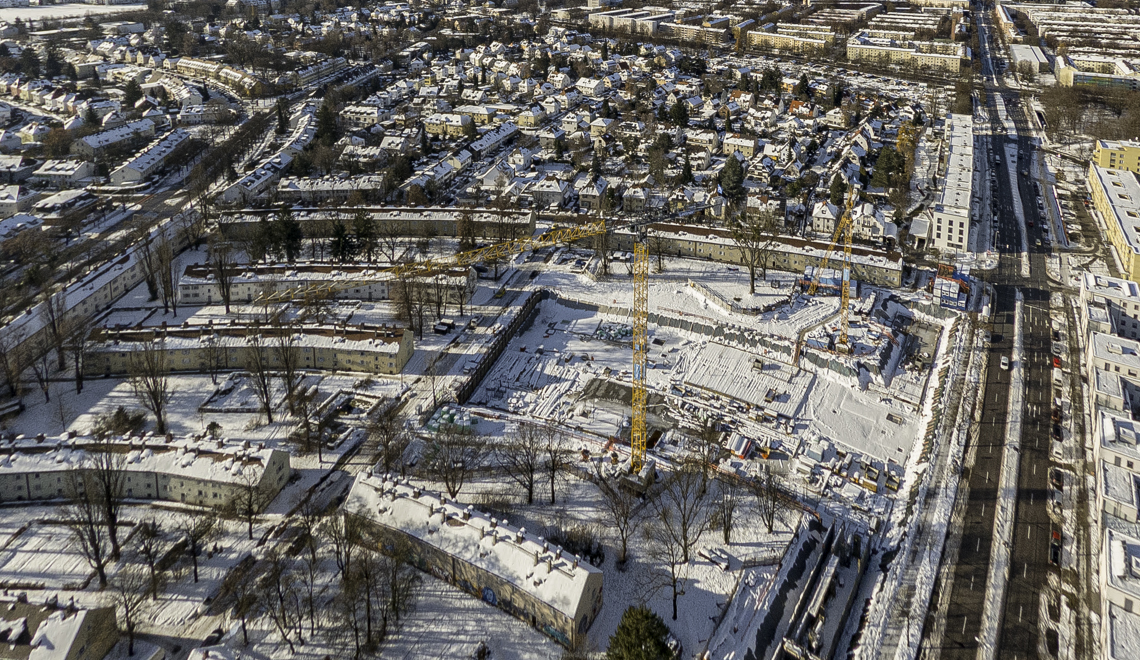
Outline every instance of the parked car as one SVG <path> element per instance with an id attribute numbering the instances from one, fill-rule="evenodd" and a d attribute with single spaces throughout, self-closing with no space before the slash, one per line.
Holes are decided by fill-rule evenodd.
<path id="1" fill-rule="evenodd" d="M 1002 356 L 1001 359 L 1000 366 L 1002 370 L 1009 370 L 1010 366 L 1009 358 L 1006 356 Z"/>

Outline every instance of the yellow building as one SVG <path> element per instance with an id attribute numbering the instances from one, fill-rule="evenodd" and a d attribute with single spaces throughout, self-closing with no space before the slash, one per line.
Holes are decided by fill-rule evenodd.
<path id="1" fill-rule="evenodd" d="M 1092 158 L 1092 163 L 1102 168 L 1123 169 L 1136 173 L 1140 173 L 1140 140 L 1127 140 L 1121 141 L 1097 140 Z"/>
<path id="2" fill-rule="evenodd" d="M 1133 281 L 1140 282 L 1140 185 L 1135 174 L 1126 170 L 1103 168 L 1092 162 L 1089 168 L 1089 187 L 1094 206 L 1104 219 L 1108 240 L 1115 248 L 1124 270 L 1125 277 Z"/>

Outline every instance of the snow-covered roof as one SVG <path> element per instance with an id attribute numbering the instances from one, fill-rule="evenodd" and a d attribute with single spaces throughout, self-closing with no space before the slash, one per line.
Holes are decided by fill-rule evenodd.
<path id="1" fill-rule="evenodd" d="M 90 436 L 70 437 L 63 435 L 42 440 L 21 436 L 0 446 L 0 475 L 72 471 L 88 464 L 89 450 L 98 449 L 123 454 L 125 459 L 123 469 L 130 472 L 157 473 L 223 483 L 228 482 L 239 483 L 250 469 L 259 479 L 275 450 L 243 443 L 228 443 L 223 440 L 199 440 L 189 436 L 168 440 L 164 437 L 149 435 L 142 438 L 99 440 Z"/>
<path id="2" fill-rule="evenodd" d="M 358 476 L 344 504 L 344 510 L 361 516 L 379 525 L 399 531 L 460 560 L 498 577 L 571 618 L 575 618 L 584 600 L 593 596 L 586 592 L 590 582 L 599 585 L 601 570 L 564 553 L 559 547 L 472 509 L 461 505 L 438 494 L 425 491 L 394 479 L 363 474 Z"/>

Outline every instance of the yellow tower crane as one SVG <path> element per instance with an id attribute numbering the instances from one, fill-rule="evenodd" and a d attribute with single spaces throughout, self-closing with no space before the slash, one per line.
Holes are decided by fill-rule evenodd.
<path id="1" fill-rule="evenodd" d="M 841 306 L 841 332 L 838 345 L 846 348 L 848 344 L 849 316 L 849 297 L 851 266 L 852 236 L 853 231 L 852 216 L 855 201 L 857 196 L 853 186 L 848 194 L 844 212 L 838 222 L 830 244 L 815 272 L 808 290 L 808 295 L 815 295 L 818 287 L 823 270 L 827 268 L 831 255 L 834 251 L 838 241 L 842 239 L 844 252 L 842 268 Z"/>

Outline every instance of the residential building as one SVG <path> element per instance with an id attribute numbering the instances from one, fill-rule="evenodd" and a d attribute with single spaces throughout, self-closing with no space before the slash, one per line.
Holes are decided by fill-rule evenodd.
<path id="1" fill-rule="evenodd" d="M 298 262 L 272 265 L 244 265 L 233 275 L 230 284 L 232 301 L 252 301 L 263 295 L 288 291 L 300 288 L 324 288 L 333 298 L 351 300 L 390 300 L 396 280 L 387 270 L 387 264 L 363 265 L 312 262 Z M 469 302 L 476 289 L 477 277 L 473 268 L 455 267 L 438 273 L 430 277 L 412 277 L 407 280 L 413 288 L 423 290 L 433 301 L 437 295 L 442 295 L 444 304 L 461 306 Z M 223 299 L 214 273 L 207 265 L 187 265 L 178 283 L 178 296 L 182 305 L 216 304 Z"/>
<path id="2" fill-rule="evenodd" d="M 62 606 L 46 606 L 42 603 L 30 602 L 25 593 L 23 597 L 14 597 L 0 601 L 0 631 L 6 631 L 3 657 L 7 660 L 102 660 L 120 639 L 114 606 L 81 609 Z"/>
<path id="3" fill-rule="evenodd" d="M 133 355 L 145 346 L 164 351 L 170 371 L 216 372 L 237 369 L 249 371 L 254 358 L 266 360 L 273 369 L 280 369 L 282 350 L 290 350 L 298 368 L 376 374 L 399 374 L 413 353 L 413 333 L 402 328 L 364 324 L 351 326 L 297 325 L 283 326 L 235 324 L 201 324 L 172 327 L 140 327 L 124 330 L 95 330 L 91 337 L 93 344 L 84 366 L 85 372 L 93 377 L 129 373 Z M 263 351 L 259 358 L 254 350 L 259 344 Z"/>
<path id="4" fill-rule="evenodd" d="M 972 190 L 975 169 L 973 123 L 973 116 L 952 114 L 945 119 L 947 146 L 946 166 L 943 175 L 942 188 L 938 200 L 927 212 L 930 224 L 930 245 L 943 252 L 964 252 L 969 251 L 972 213 Z"/>
<path id="5" fill-rule="evenodd" d="M 182 129 L 175 129 L 148 145 L 125 163 L 112 172 L 110 178 L 112 184 L 121 185 L 141 182 L 162 169 L 169 159 L 190 142 L 190 135 Z"/>
<path id="6" fill-rule="evenodd" d="M 87 159 L 94 159 L 108 150 L 125 147 L 135 142 L 151 138 L 155 135 L 155 123 L 148 118 L 127 123 L 116 128 L 86 136 L 72 143 L 71 152 Z"/>
<path id="7" fill-rule="evenodd" d="M 1108 140 L 1097 140 L 1092 157 L 1092 163 L 1102 168 L 1127 170 L 1134 173 L 1140 173 L 1140 139 L 1114 141 Z"/>
<path id="8" fill-rule="evenodd" d="M 1124 275 L 1130 280 L 1140 282 L 1140 184 L 1135 173 L 1126 170 L 1105 168 L 1093 162 L 1089 165 L 1088 185 L 1095 209 L 1103 218 L 1108 240 L 1115 250 L 1124 270 Z"/>
<path id="9" fill-rule="evenodd" d="M 105 439 L 67 434 L 59 437 L 18 439 L 0 449 L 0 502 L 61 500 L 70 496 L 75 478 L 92 469 L 91 454 L 110 451 L 123 455 L 123 494 L 130 499 L 154 499 L 221 508 L 231 503 L 246 488 L 252 487 L 261 492 L 262 508 L 282 489 L 291 474 L 289 456 L 285 451 L 222 441 L 167 437 Z M 118 345 L 115 350 L 128 351 L 125 345 Z"/>
<path id="10" fill-rule="evenodd" d="M 32 174 L 33 181 L 59 188 L 69 187 L 93 176 L 96 168 L 92 162 L 74 159 L 76 160 L 47 160 L 37 169 Z"/>
<path id="11" fill-rule="evenodd" d="M 582 641 L 603 605 L 603 572 L 551 543 L 438 494 L 409 485 L 407 481 L 388 476 L 358 475 L 342 507 L 343 515 L 355 517 L 382 539 L 381 544 L 401 543 L 407 547 L 414 567 L 445 579 L 472 595 L 525 621 L 568 648 Z"/>

